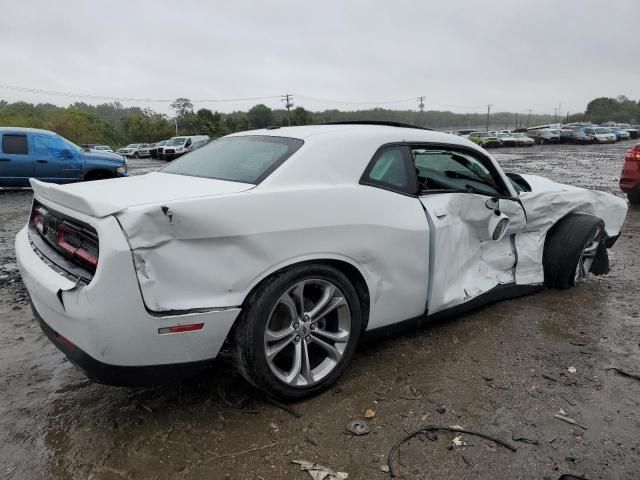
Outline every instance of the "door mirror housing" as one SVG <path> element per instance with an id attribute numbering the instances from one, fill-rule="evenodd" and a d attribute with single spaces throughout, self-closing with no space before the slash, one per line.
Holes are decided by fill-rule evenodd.
<path id="1" fill-rule="evenodd" d="M 61 153 L 62 153 L 62 157 L 65 159 L 72 159 L 74 156 L 72 151 L 68 149 L 63 149 Z"/>
<path id="2" fill-rule="evenodd" d="M 507 231 L 508 227 L 510 223 L 510 219 L 503 213 L 500 210 L 496 209 L 491 217 L 489 221 L 488 227 L 488 231 L 491 239 L 495 241 L 500 241 L 505 235 Z"/>

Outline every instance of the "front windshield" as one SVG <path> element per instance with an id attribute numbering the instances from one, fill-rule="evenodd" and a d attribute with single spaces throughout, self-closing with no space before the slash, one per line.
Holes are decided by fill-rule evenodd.
<path id="1" fill-rule="evenodd" d="M 598 134 L 603 134 L 612 133 L 610 129 L 606 128 L 598 128 L 594 131 Z"/>
<path id="2" fill-rule="evenodd" d="M 125 148 L 137 148 L 139 144 L 130 144 Z"/>
<path id="3" fill-rule="evenodd" d="M 168 141 L 169 142 L 165 145 L 170 146 L 176 146 L 184 144 L 186 140 L 186 137 L 175 137 Z"/>
<path id="4" fill-rule="evenodd" d="M 64 144 L 66 149 L 67 148 L 73 151 L 82 151 L 83 149 L 79 146 L 73 143 L 65 138 L 61 136 L 58 137 L 63 140 L 62 141 Z"/>

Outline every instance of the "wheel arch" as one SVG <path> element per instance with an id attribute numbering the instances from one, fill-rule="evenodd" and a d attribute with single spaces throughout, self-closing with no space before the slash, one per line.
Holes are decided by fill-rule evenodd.
<path id="1" fill-rule="evenodd" d="M 358 295 L 362 317 L 362 331 L 367 329 L 370 314 L 371 302 L 371 298 L 370 287 L 367 282 L 365 275 L 355 261 L 346 257 L 335 255 L 322 255 L 322 256 L 291 259 L 276 266 L 264 272 L 251 283 L 242 305 L 243 309 L 247 303 L 251 301 L 256 292 L 262 284 L 275 276 L 298 266 L 317 264 L 331 266 L 345 275 L 353 285 Z"/>

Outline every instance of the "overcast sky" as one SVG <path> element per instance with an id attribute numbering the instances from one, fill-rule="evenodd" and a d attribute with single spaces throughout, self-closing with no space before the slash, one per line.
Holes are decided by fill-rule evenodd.
<path id="1" fill-rule="evenodd" d="M 626 95 L 636 100 L 640 97 L 640 65 L 637 54 L 640 19 L 640 0 L 604 0 L 456 1 L 352 1 L 348 0 L 286 1 L 102 1 L 0 0 L 0 84 L 101 96 L 166 99 L 182 96 L 196 100 L 278 96 L 286 92 L 294 94 L 294 103 L 311 110 L 364 108 L 374 106 L 402 109 L 417 109 L 416 96 L 425 95 L 426 108 L 459 112 L 486 111 L 486 104 L 493 104 L 492 111 L 552 113 L 562 102 L 562 113 L 583 111 L 588 101 L 597 96 Z M 0 99 L 69 105 L 74 98 L 13 91 L 0 87 Z M 259 102 L 276 109 L 282 105 L 278 97 L 261 100 L 195 104 L 222 111 L 248 108 Z M 169 113 L 168 103 L 123 102 Z M 348 102 L 373 102 L 368 105 Z"/>

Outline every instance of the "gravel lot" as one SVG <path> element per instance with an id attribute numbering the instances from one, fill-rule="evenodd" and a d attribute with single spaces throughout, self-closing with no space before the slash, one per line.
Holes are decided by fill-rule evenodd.
<path id="1" fill-rule="evenodd" d="M 611 366 L 640 375 L 640 263 L 637 258 L 640 234 L 640 208 L 631 208 L 619 242 L 611 252 L 612 272 L 568 291 L 547 290 L 537 295 L 498 303 L 449 321 L 362 345 L 351 367 L 331 391 L 286 410 L 265 400 L 241 381 L 224 358 L 202 376 L 182 383 L 149 389 L 112 388 L 88 382 L 44 336 L 34 322 L 15 264 L 13 239 L 26 220 L 31 197 L 30 191 L 0 192 L 0 477 L 10 479 L 220 479 L 310 479 L 292 460 L 305 459 L 349 473 L 349 479 L 389 478 L 384 468 L 390 448 L 411 431 L 423 425 L 457 425 L 503 438 L 518 448 L 515 452 L 474 436 L 462 435 L 463 446 L 453 446 L 454 433 L 441 432 L 435 442 L 421 436 L 404 445 L 397 466 L 404 478 L 432 478 L 557 479 L 566 472 L 592 479 L 635 479 L 640 471 L 640 381 L 618 374 Z M 623 155 L 631 142 L 608 146 L 550 146 L 492 151 L 506 171 L 540 174 L 571 184 L 621 194 L 617 186 Z M 345 433 L 345 424 L 362 416 L 366 408 L 374 411 L 368 436 L 354 437 Z M 163 164 L 152 160 L 132 160 L 131 174 L 143 173 Z M 576 425 L 555 418 L 556 413 L 575 420 Z"/>

